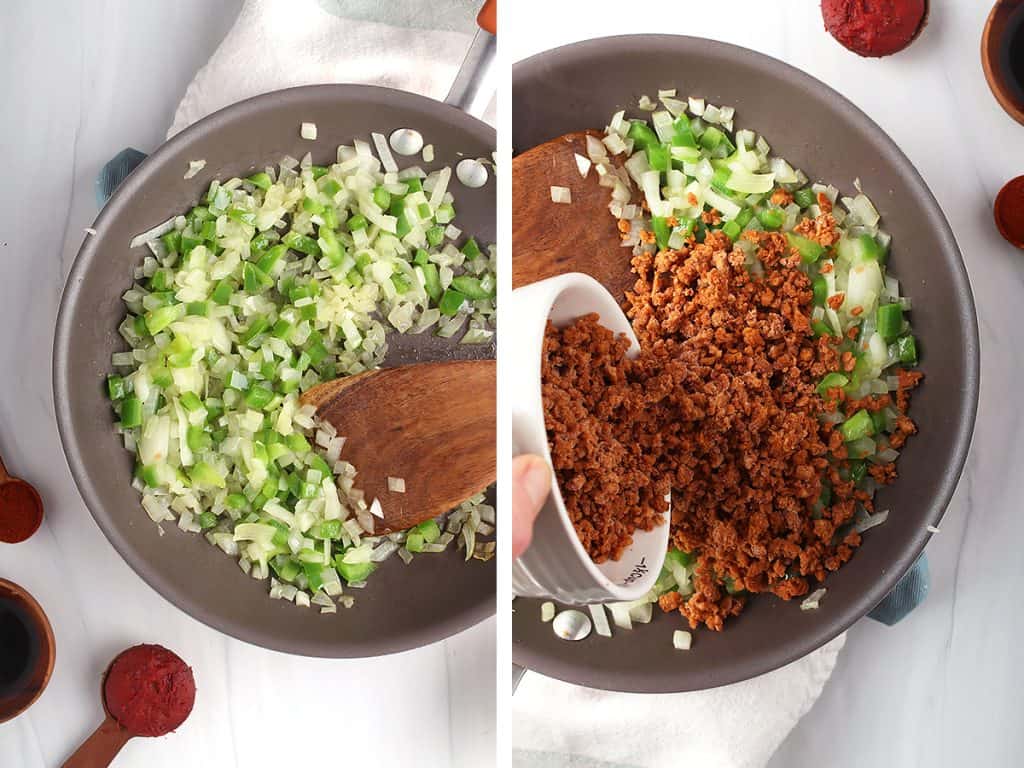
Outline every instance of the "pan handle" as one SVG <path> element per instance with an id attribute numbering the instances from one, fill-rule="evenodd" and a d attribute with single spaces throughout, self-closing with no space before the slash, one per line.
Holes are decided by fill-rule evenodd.
<path id="1" fill-rule="evenodd" d="M 478 118 L 482 117 L 495 93 L 494 77 L 495 67 L 497 19 L 497 0 L 486 0 L 477 18 L 479 28 L 457 74 L 452 86 L 444 102 Z"/>

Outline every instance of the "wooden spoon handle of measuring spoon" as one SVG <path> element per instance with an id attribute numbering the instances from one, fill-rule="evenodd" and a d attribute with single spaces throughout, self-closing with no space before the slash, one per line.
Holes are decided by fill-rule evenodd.
<path id="1" fill-rule="evenodd" d="M 62 768 L 105 768 L 110 765 L 119 752 L 133 735 L 119 725 L 112 715 L 108 715 L 100 725 L 64 764 Z"/>
<path id="2" fill-rule="evenodd" d="M 306 391 L 300 400 L 317 408 L 317 417 L 331 424 L 346 441 L 340 457 L 356 468 L 355 488 L 363 491 L 368 505 L 376 498 L 380 501 L 383 518 L 375 521 L 375 534 L 403 530 L 445 512 L 494 482 L 496 471 L 496 369 L 494 359 L 427 363 L 377 370 L 320 384 Z M 401 478 L 405 484 L 405 492 L 391 491 L 387 477 Z"/>

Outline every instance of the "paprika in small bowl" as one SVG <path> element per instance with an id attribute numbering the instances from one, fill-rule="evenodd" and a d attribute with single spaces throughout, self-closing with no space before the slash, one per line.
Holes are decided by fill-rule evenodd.
<path id="1" fill-rule="evenodd" d="M 1018 176 L 1007 183 L 998 194 L 994 206 L 994 216 L 997 227 L 1004 238 L 1018 248 L 1024 248 L 1024 176 Z"/>
<path id="2" fill-rule="evenodd" d="M 0 543 L 19 543 L 31 537 L 40 526 L 43 516 L 43 505 L 38 493 L 31 485 L 20 479 L 10 476 L 0 458 Z"/>

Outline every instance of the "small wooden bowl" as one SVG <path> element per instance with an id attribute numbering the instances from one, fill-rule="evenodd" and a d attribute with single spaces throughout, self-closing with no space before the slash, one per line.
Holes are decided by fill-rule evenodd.
<path id="1" fill-rule="evenodd" d="M 1024 0 L 998 0 L 990 13 L 983 31 L 981 46 L 981 57 L 985 76 L 992 93 L 1005 111 L 1017 122 L 1024 124 L 1024 94 L 1011 82 L 1001 66 L 1002 42 L 1012 15 L 1023 4 Z"/>
<path id="2" fill-rule="evenodd" d="M 37 601 L 22 587 L 12 582 L 0 578 L 0 596 L 17 602 L 28 615 L 29 620 L 34 622 L 39 646 L 37 655 L 31 675 L 22 690 L 0 697 L 0 724 L 13 719 L 25 711 L 38 699 L 49 683 L 54 668 L 56 651 L 54 634 L 50 623 L 45 613 Z"/>

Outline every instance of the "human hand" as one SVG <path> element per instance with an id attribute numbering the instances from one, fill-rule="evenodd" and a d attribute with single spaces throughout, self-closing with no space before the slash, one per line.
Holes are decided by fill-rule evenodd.
<path id="1" fill-rule="evenodd" d="M 521 455 L 513 459 L 512 470 L 512 550 L 513 558 L 519 557 L 530 545 L 534 522 L 550 490 L 551 480 L 551 472 L 546 462 L 541 457 L 534 455 Z"/>

